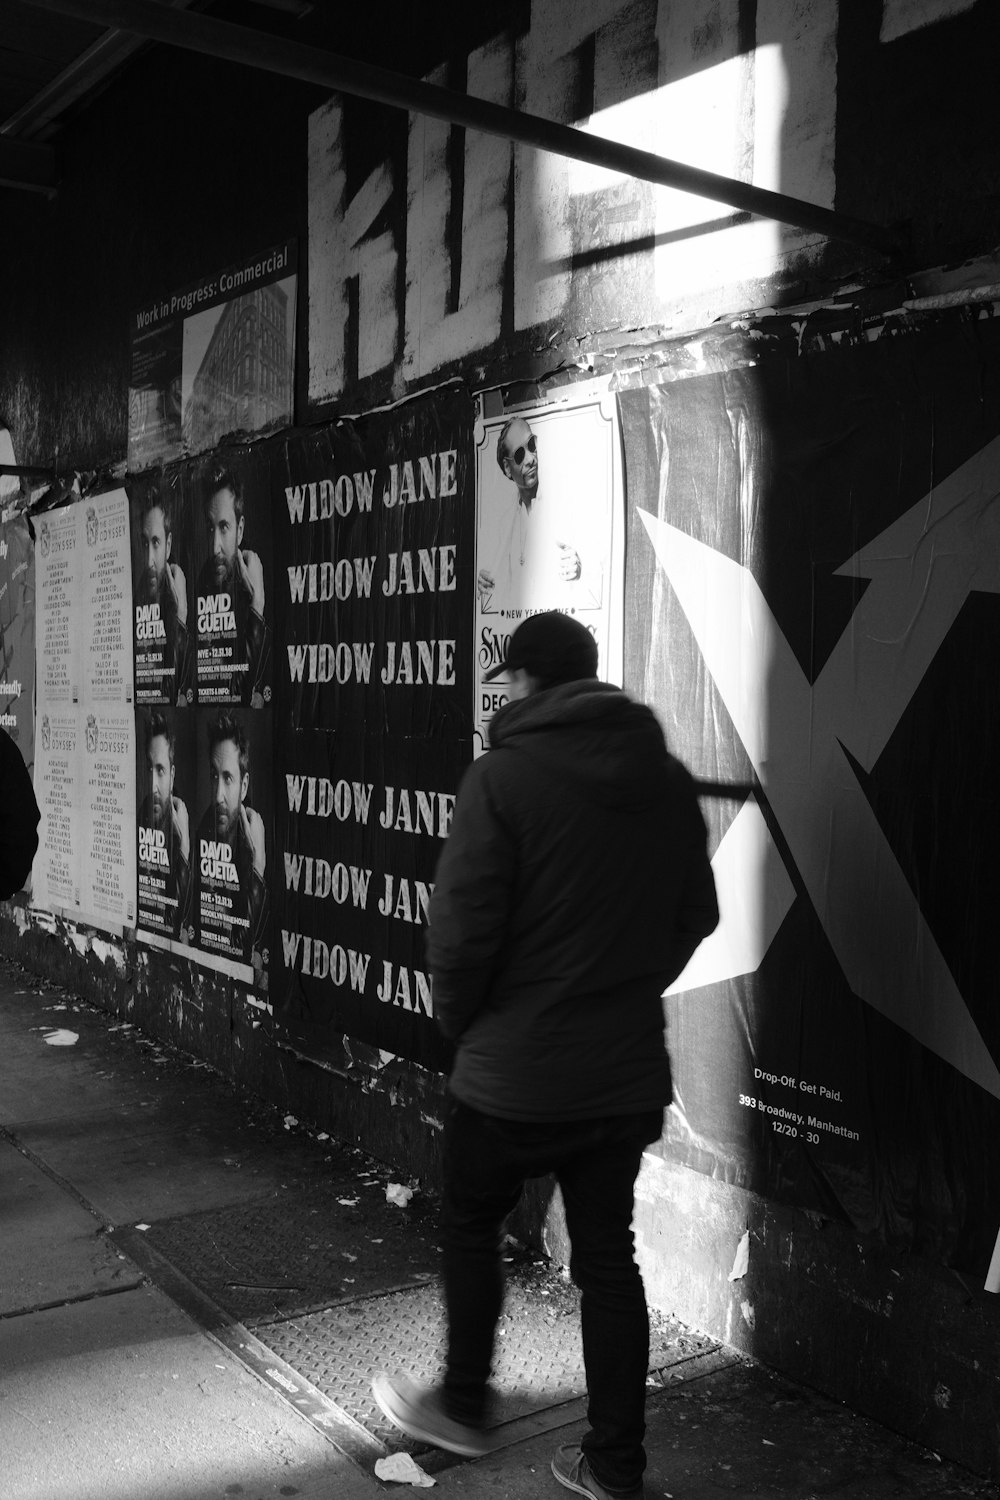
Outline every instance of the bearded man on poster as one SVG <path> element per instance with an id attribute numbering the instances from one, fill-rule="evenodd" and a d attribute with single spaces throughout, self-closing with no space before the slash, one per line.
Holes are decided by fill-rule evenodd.
<path id="1" fill-rule="evenodd" d="M 170 705 L 186 706 L 193 696 L 193 653 L 188 621 L 187 586 L 183 570 L 172 556 L 173 538 L 172 508 L 169 499 L 153 490 L 144 500 L 140 515 L 138 567 L 134 585 L 135 612 L 155 608 L 157 630 L 153 643 L 161 653 L 162 672 L 158 686 L 163 700 Z M 137 652 L 145 654 L 148 642 L 137 641 Z"/>
<path id="2" fill-rule="evenodd" d="M 519 1200 L 526 1179 L 554 1173 L 561 1189 L 572 1248 L 571 1272 L 582 1292 L 581 1317 L 591 1427 L 580 1444 L 560 1447 L 551 1466 L 560 1484 L 593 1500 L 642 1496 L 649 1329 L 644 1290 L 633 1252 L 634 1185 L 644 1148 L 659 1138 L 671 1085 L 661 996 L 719 920 L 703 822 L 691 776 L 670 754 L 653 712 L 597 677 L 598 652 L 592 633 L 571 616 L 545 612 L 522 621 L 511 637 L 505 661 L 487 677 L 507 676 L 509 700 L 490 721 L 491 751 L 466 771 L 430 902 L 427 954 L 433 977 L 435 1018 L 456 1047 L 444 1133 L 443 1273 L 448 1332 L 446 1369 L 441 1387 L 422 1389 L 405 1378 L 377 1377 L 373 1394 L 391 1422 L 412 1437 L 469 1456 L 487 1451 L 485 1424 L 495 1329 L 504 1299 L 500 1250 L 504 1222 Z"/>
<path id="3" fill-rule="evenodd" d="M 206 859 L 218 866 L 216 882 L 227 899 L 222 911 L 206 909 L 206 892 L 201 889 L 197 914 L 199 946 L 219 952 L 221 942 L 231 955 L 254 967 L 256 980 L 263 981 L 269 911 L 266 876 L 266 836 L 262 817 L 247 801 L 250 784 L 250 748 L 246 730 L 236 715 L 223 710 L 211 722 L 208 729 L 210 801 L 202 817 L 197 834 L 201 873 L 203 878 Z"/>
<path id="4" fill-rule="evenodd" d="M 246 526 L 244 495 L 241 481 L 231 469 L 218 468 L 210 476 L 205 492 L 204 516 L 209 552 L 198 576 L 197 592 L 200 599 L 226 594 L 230 598 L 235 628 L 235 652 L 229 686 L 231 700 L 253 708 L 264 707 L 270 652 L 269 631 L 265 621 L 265 594 L 263 564 L 258 553 L 243 545 Z"/>
<path id="5" fill-rule="evenodd" d="M 189 818 L 186 804 L 176 793 L 176 735 L 165 714 L 156 709 L 146 720 L 145 751 L 149 790 L 139 809 L 138 820 L 140 828 L 162 836 L 162 847 L 165 863 L 160 871 L 163 882 L 164 921 L 169 917 L 172 938 L 179 938 L 190 925 L 193 891 Z M 140 861 L 143 840 L 140 833 Z"/>

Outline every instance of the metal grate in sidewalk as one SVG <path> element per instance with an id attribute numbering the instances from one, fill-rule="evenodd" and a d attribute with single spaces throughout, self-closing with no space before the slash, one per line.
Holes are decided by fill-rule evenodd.
<path id="1" fill-rule="evenodd" d="M 234 1206 L 154 1223 L 147 1232 L 147 1241 L 232 1318 L 249 1328 L 280 1317 L 299 1316 L 347 1300 L 430 1279 L 436 1274 L 439 1258 L 434 1223 L 423 1224 L 421 1213 L 387 1206 L 383 1192 L 348 1181 L 328 1184 L 261 1203 Z"/>
<path id="2" fill-rule="evenodd" d="M 422 1382 L 434 1382 L 442 1369 L 444 1354 L 444 1313 L 441 1292 L 436 1284 L 362 1300 L 298 1318 L 257 1326 L 257 1337 L 388 1449 L 418 1449 L 387 1422 L 371 1396 L 371 1379 L 381 1371 L 405 1372 Z M 489 1424 L 495 1429 L 579 1399 L 585 1392 L 577 1292 L 547 1270 L 544 1274 L 520 1274 L 509 1282 L 496 1348 L 494 1383 L 498 1399 Z M 650 1370 L 659 1371 L 715 1349 L 717 1345 L 666 1319 L 654 1317 L 651 1332 Z"/>
<path id="3" fill-rule="evenodd" d="M 405 1372 L 424 1383 L 438 1378 L 444 1358 L 444 1308 L 437 1277 L 439 1256 L 433 1210 L 401 1211 L 386 1204 L 383 1189 L 339 1181 L 265 1200 L 153 1223 L 147 1230 L 119 1229 L 114 1237 L 160 1286 L 357 1461 L 368 1466 L 383 1450 L 416 1452 L 432 1471 L 455 1461 L 408 1441 L 386 1421 L 371 1395 L 371 1381 L 378 1372 Z M 496 1447 L 585 1417 L 585 1384 L 577 1288 L 543 1261 L 521 1251 L 509 1257 L 506 1301 L 497 1337 L 494 1382 L 497 1399 L 491 1422 Z M 694 1378 L 728 1359 L 714 1342 L 655 1312 L 651 1315 L 650 1386 L 659 1389 L 673 1381 Z"/>

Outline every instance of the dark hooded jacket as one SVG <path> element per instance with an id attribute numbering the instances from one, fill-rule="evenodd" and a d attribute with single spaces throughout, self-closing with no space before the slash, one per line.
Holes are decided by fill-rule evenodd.
<path id="1" fill-rule="evenodd" d="M 430 905 L 427 949 L 437 1022 L 457 1046 L 449 1087 L 460 1100 L 487 1114 L 518 1120 L 572 1120 L 654 1110 L 670 1103 L 671 1089 L 661 995 L 719 919 L 703 821 L 689 773 L 669 754 L 654 714 L 611 685 L 588 679 L 556 686 L 504 706 L 490 724 L 491 752 L 470 767 L 462 782 Z"/>
<path id="2" fill-rule="evenodd" d="M 39 842 L 38 829 L 40 815 L 31 778 L 17 745 L 7 732 L 0 728 L 0 778 L 5 800 L 3 818 L 0 824 L 0 898 L 8 899 L 23 887 L 28 878 Z"/>

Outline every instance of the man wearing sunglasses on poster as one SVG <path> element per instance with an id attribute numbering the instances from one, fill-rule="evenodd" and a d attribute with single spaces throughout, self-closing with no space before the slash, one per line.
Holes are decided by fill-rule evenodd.
<path id="1" fill-rule="evenodd" d="M 564 517 L 548 497 L 540 495 L 538 441 L 527 420 L 515 416 L 502 427 L 497 442 L 497 463 L 503 473 L 517 488 L 517 502 L 499 523 L 493 554 L 479 569 L 477 583 L 484 612 L 512 606 L 549 607 L 564 602 L 566 587 L 581 579 L 582 562 Z"/>

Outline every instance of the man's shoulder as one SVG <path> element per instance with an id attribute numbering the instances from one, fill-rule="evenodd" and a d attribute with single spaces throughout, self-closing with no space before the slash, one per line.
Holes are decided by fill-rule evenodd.
<path id="1" fill-rule="evenodd" d="M 21 750 L 12 736 L 4 729 L 0 728 L 0 769 L 9 775 L 13 775 L 22 782 L 30 779 Z"/>
<path id="2" fill-rule="evenodd" d="M 459 784 L 459 792 L 467 796 L 471 793 L 480 790 L 489 783 L 495 764 L 496 750 L 490 750 L 473 761 L 467 766 L 461 776 Z"/>
<path id="3" fill-rule="evenodd" d="M 664 776 L 669 786 L 679 794 L 697 798 L 697 784 L 694 777 L 688 767 L 676 756 L 667 750 L 664 757 Z"/>

